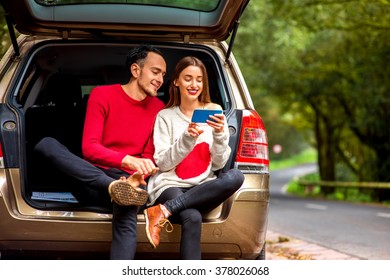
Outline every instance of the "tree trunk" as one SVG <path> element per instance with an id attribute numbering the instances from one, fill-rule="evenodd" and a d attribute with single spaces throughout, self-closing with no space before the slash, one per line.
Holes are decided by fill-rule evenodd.
<path id="1" fill-rule="evenodd" d="M 335 181 L 335 145 L 333 140 L 334 138 L 334 131 L 329 123 L 326 119 L 321 117 L 321 115 L 316 112 L 315 131 L 316 138 L 317 144 L 318 155 L 319 171 L 320 179 L 327 181 Z M 334 188 L 330 187 L 322 187 L 321 191 L 325 196 L 334 192 Z"/>

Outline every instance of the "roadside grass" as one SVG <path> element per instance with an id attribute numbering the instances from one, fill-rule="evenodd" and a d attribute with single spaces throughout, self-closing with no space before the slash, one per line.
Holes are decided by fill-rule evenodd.
<path id="1" fill-rule="evenodd" d="M 315 163 L 317 160 L 317 152 L 314 148 L 309 148 L 294 156 L 286 159 L 276 160 L 271 160 L 270 163 L 270 170 L 276 170 L 295 166 L 300 164 L 311 163 Z"/>
<path id="2" fill-rule="evenodd" d="M 348 187 L 335 187 L 333 192 L 325 195 L 321 190 L 321 186 L 314 184 L 310 186 L 305 186 L 298 184 L 297 180 L 295 179 L 288 183 L 286 192 L 287 191 L 289 194 L 301 197 L 306 197 L 322 199 L 338 201 L 343 201 L 356 203 L 379 204 L 383 206 L 390 206 L 390 201 L 379 201 L 376 197 L 375 193 L 373 189 Z M 312 174 L 308 174 L 299 178 L 311 182 L 319 181 L 319 173 L 313 173 Z"/>
<path id="3" fill-rule="evenodd" d="M 298 184 L 296 180 L 291 180 L 287 186 L 287 193 L 297 196 L 331 200 L 344 201 L 356 203 L 378 203 L 376 199 L 373 199 L 373 189 L 356 188 L 348 187 L 349 188 L 338 187 L 334 188 L 334 192 L 328 195 L 324 195 L 321 191 L 321 187 L 314 184 L 311 186 L 303 186 Z M 281 160 L 274 160 L 270 162 L 270 171 L 275 170 L 292 167 L 298 165 L 308 163 L 315 163 L 317 160 L 317 153 L 315 149 L 308 149 L 290 158 Z M 300 177 L 300 179 L 314 182 L 320 180 L 319 173 L 312 173 Z M 384 201 L 379 204 L 383 205 L 390 206 L 390 201 Z"/>

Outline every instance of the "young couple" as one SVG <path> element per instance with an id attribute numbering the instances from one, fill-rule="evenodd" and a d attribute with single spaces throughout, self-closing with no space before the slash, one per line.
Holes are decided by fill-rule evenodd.
<path id="1" fill-rule="evenodd" d="M 35 150 L 52 162 L 55 167 L 79 181 L 88 188 L 99 191 L 107 200 L 112 200 L 113 213 L 112 228 L 111 259 L 133 259 L 136 251 L 137 235 L 137 208 L 149 201 L 145 211 L 146 225 L 146 232 L 151 245 L 155 248 L 159 245 L 161 229 L 172 219 L 182 225 L 182 231 L 180 253 L 182 259 L 201 259 L 200 243 L 202 220 L 202 213 L 213 209 L 233 194 L 243 184 L 244 176 L 239 170 L 232 169 L 217 176 L 213 173 L 225 165 L 230 154 L 230 149 L 228 145 L 229 135 L 226 120 L 223 114 L 211 116 L 212 120 L 203 125 L 192 123 L 190 119 L 195 108 L 222 108 L 218 105 L 211 103 L 206 69 L 202 62 L 194 57 L 186 57 L 178 61 L 169 90 L 170 98 L 166 106 L 156 97 L 166 72 L 166 63 L 160 51 L 152 46 L 142 45 L 131 50 L 127 57 L 127 66 L 130 72 L 130 79 L 127 84 L 119 85 L 98 86 L 91 92 L 87 107 L 82 145 L 84 159 L 72 154 L 68 149 L 53 138 L 47 137 L 43 139 L 36 145 Z"/>

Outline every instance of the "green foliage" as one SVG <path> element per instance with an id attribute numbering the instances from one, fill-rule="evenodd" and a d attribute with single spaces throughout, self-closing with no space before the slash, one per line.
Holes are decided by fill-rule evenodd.
<path id="1" fill-rule="evenodd" d="M 321 189 L 320 187 L 316 185 L 310 186 L 305 186 L 298 184 L 297 180 L 295 179 L 291 181 L 290 181 L 287 187 L 287 193 L 295 195 L 301 197 L 320 197 L 321 195 Z M 307 180 L 312 181 L 318 181 L 319 179 L 319 174 L 317 173 L 311 173 L 301 177 Z"/>
<path id="2" fill-rule="evenodd" d="M 281 66 L 277 65 L 284 59 L 295 58 L 287 52 L 281 52 L 279 48 L 273 46 L 274 37 L 280 25 L 284 23 L 273 20 L 273 12 L 264 1 L 251 1 L 243 15 L 234 48 L 235 55 L 245 78 L 256 109 L 262 117 L 268 132 L 269 146 L 272 148 L 276 143 L 283 147 L 282 153 L 277 155 L 273 154 L 271 149 L 271 160 L 289 157 L 307 148 L 313 142 L 311 127 L 308 127 L 306 121 L 302 122 L 291 116 L 289 106 L 291 102 L 285 98 L 285 105 L 277 98 L 278 92 L 269 89 L 277 86 L 278 80 L 273 77 L 274 73 L 281 69 L 280 74 L 280 79 L 283 80 L 285 76 Z M 277 44 L 294 44 L 301 45 L 300 39 L 295 42 L 290 42 L 283 31 L 283 38 L 278 39 Z M 296 126 L 291 122 L 295 122 Z"/>
<path id="3" fill-rule="evenodd" d="M 367 190 L 356 188 L 336 188 L 335 192 L 327 197 L 329 199 L 346 201 L 353 202 L 360 202 L 364 203 L 373 202 L 372 195 L 373 197 L 373 190 Z"/>
<path id="4" fill-rule="evenodd" d="M 344 201 L 358 203 L 379 203 L 388 204 L 388 201 L 381 202 L 376 196 L 375 190 L 371 188 L 337 187 L 334 188 L 334 192 L 324 195 L 321 186 L 314 184 L 310 186 L 305 186 L 298 184 L 298 179 L 301 179 L 313 182 L 319 181 L 320 177 L 318 173 L 311 173 L 295 179 L 289 182 L 287 189 L 287 193 L 301 197 L 307 197 L 324 199 L 333 200 Z"/>
<path id="5" fill-rule="evenodd" d="M 256 107 L 268 124 L 269 141 L 283 139 L 280 123 L 284 125 L 284 133 L 288 135 L 288 126 L 293 126 L 297 132 L 301 132 L 308 143 L 317 147 L 321 180 L 334 180 L 340 178 L 347 181 L 353 178 L 363 181 L 390 181 L 390 127 L 387 122 L 390 117 L 390 43 L 390 2 L 378 0 L 349 1 L 339 0 L 269 0 L 267 1 L 251 1 L 243 17 L 235 51 L 237 59 L 242 67 Z M 296 137 L 284 137 L 285 141 L 299 145 L 302 140 L 294 141 Z M 277 131 L 273 133 L 273 125 Z"/>
<path id="6" fill-rule="evenodd" d="M 316 150 L 312 148 L 309 148 L 302 151 L 301 152 L 290 157 L 277 160 L 271 160 L 270 163 L 270 170 L 276 170 L 290 167 L 306 163 L 315 163 L 317 158 L 317 154 Z"/>
<path id="7" fill-rule="evenodd" d="M 1 41 L 0 48 L 0 58 L 2 57 L 9 47 L 10 46 L 10 42 L 7 25 L 5 20 L 4 11 L 1 5 L 0 6 L 0 43 Z"/>

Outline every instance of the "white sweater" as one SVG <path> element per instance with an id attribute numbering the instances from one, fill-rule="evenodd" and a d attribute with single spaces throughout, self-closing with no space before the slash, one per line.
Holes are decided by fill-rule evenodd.
<path id="1" fill-rule="evenodd" d="M 157 116 L 154 127 L 154 145 L 155 149 L 154 158 L 159 169 L 155 175 L 150 177 L 147 188 L 149 195 L 149 201 L 148 205 L 152 205 L 165 189 L 172 187 L 191 187 L 216 178 L 213 172 L 224 167 L 232 151 L 228 145 L 229 139 L 229 133 L 226 121 L 223 133 L 216 133 L 213 128 L 205 124 L 200 124 L 204 132 L 196 139 L 190 136 L 186 130 L 191 120 L 182 113 L 178 106 L 160 110 Z"/>

